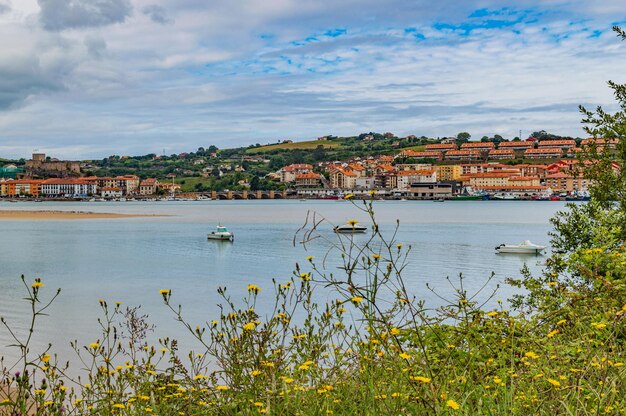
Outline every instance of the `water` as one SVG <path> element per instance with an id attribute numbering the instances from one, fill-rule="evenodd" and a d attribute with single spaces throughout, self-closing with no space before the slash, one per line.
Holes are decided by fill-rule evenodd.
<path id="1" fill-rule="evenodd" d="M 0 314 L 22 335 L 27 328 L 25 294 L 19 275 L 24 274 L 29 282 L 40 276 L 46 285 L 42 292 L 47 296 L 62 287 L 61 295 L 42 319 L 35 340 L 36 350 L 48 342 L 64 357 L 71 357 L 69 341 L 76 339 L 85 345 L 97 338 L 98 298 L 131 306 L 142 305 L 141 309 L 157 327 L 154 337 L 170 335 L 180 340 L 182 349 L 199 348 L 162 303 L 159 289 L 173 289 L 173 304 L 183 304 L 183 313 L 193 326 L 219 317 L 217 287 L 226 285 L 235 300 L 243 297 L 250 282 L 263 288 L 261 310 L 271 302 L 271 280 L 288 281 L 296 262 L 306 266 L 305 256 L 312 255 L 321 260 L 330 244 L 320 239 L 307 246 L 308 252 L 299 244 L 293 245 L 293 238 L 309 211 L 315 211 L 338 225 L 353 217 L 366 224 L 367 217 L 347 201 L 272 201 L 146 202 L 104 203 L 0 203 L 0 209 L 84 210 L 101 212 L 165 214 L 170 216 L 112 219 L 60 221 L 0 221 Z M 466 201 L 439 203 L 427 201 L 383 201 L 375 203 L 377 216 L 385 234 L 390 235 L 398 218 L 402 222 L 396 240 L 412 248 L 405 276 L 408 289 L 432 307 L 442 303 L 426 286 L 427 282 L 440 294 L 450 297 L 452 290 L 446 277 L 454 281 L 463 272 L 465 289 L 471 294 L 483 286 L 493 270 L 495 277 L 489 284 L 486 293 L 507 277 L 519 277 L 521 268 L 526 264 L 533 272 L 540 272 L 545 256 L 496 255 L 493 248 L 500 243 L 516 243 L 527 238 L 538 244 L 548 244 L 549 218 L 564 207 L 564 203 L 527 201 L 503 202 Z M 219 221 L 228 227 L 236 236 L 234 243 L 207 241 L 205 236 Z M 15 357 L 16 352 L 7 346 L 11 341 L 9 332 L 0 327 L 0 356 Z M 497 297 L 505 300 L 514 290 L 504 284 Z M 320 234 L 330 239 L 337 238 L 326 224 Z M 327 266 L 335 272 L 338 262 L 330 260 Z M 355 241 L 364 241 L 368 236 L 355 236 Z"/>

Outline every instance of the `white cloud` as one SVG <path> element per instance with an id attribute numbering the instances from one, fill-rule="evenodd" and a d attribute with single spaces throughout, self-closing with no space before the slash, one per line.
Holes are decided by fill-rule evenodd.
<path id="1" fill-rule="evenodd" d="M 288 137 L 302 139 L 325 134 L 355 134 L 370 130 L 441 136 L 468 129 L 475 137 L 497 133 L 511 137 L 523 131 L 545 129 L 564 134 L 581 135 L 577 104 L 611 104 L 612 97 L 604 81 L 618 76 L 626 51 L 609 31 L 620 2 L 610 1 L 596 7 L 578 0 L 546 2 L 515 0 L 506 11 L 500 1 L 387 1 L 363 0 L 303 2 L 292 0 L 268 1 L 138 0 L 94 0 L 37 0 L 21 0 L 0 16 L 0 37 L 10 40 L 0 50 L 0 156 L 23 156 L 36 147 L 63 157 L 104 156 L 109 154 L 158 152 L 164 147 L 179 152 L 214 143 L 221 147 L 271 141 Z M 468 17 L 473 11 L 487 7 L 487 18 Z"/>

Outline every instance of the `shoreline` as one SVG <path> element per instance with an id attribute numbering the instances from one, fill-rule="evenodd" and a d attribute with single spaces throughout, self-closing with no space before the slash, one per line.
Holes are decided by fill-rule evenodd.
<path id="1" fill-rule="evenodd" d="M 170 215 L 156 214 L 128 214 L 104 213 L 85 211 L 72 211 L 50 210 L 0 210 L 0 221 L 27 220 L 78 220 L 101 219 L 133 218 L 144 217 L 165 217 Z"/>

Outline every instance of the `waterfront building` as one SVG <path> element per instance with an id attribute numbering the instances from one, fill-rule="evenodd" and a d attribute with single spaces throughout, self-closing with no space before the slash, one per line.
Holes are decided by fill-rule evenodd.
<path id="1" fill-rule="evenodd" d="M 97 194 L 97 186 L 95 182 L 90 180 L 70 178 L 52 178 L 43 181 L 41 184 L 41 195 L 47 197 L 77 197 L 93 195 Z"/>
<path id="2" fill-rule="evenodd" d="M 437 176 L 440 181 L 458 181 L 462 175 L 463 170 L 461 165 L 440 165 L 435 168 L 437 171 Z"/>
<path id="3" fill-rule="evenodd" d="M 428 170 L 415 170 L 411 171 L 407 170 L 398 171 L 396 174 L 396 187 L 399 189 L 408 189 L 412 184 L 417 183 L 433 183 L 437 182 L 437 170 L 433 169 Z"/>
<path id="4" fill-rule="evenodd" d="M 147 178 L 140 182 L 139 191 L 140 195 L 153 195 L 156 193 L 159 182 L 157 179 L 153 178 Z"/>
<path id="5" fill-rule="evenodd" d="M 19 179 L 17 180 L 11 180 L 7 182 L 7 196 L 11 197 L 30 196 L 38 197 L 41 192 L 41 185 L 44 180 L 29 180 Z"/>
<path id="6" fill-rule="evenodd" d="M 570 193 L 574 192 L 587 191 L 591 181 L 583 177 L 562 172 L 548 175 L 545 179 L 545 185 L 549 187 L 556 192 L 565 192 Z"/>
<path id="7" fill-rule="evenodd" d="M 123 196 L 123 191 L 121 188 L 115 187 L 104 187 L 106 188 L 101 188 L 100 192 L 102 197 L 105 198 L 119 198 Z"/>
<path id="8" fill-rule="evenodd" d="M 319 187 L 321 184 L 321 175 L 313 172 L 304 173 L 297 175 L 295 183 L 297 187 Z"/>
<path id="9" fill-rule="evenodd" d="M 474 189 L 481 189 L 493 187 L 500 187 L 509 185 L 509 178 L 511 177 L 511 173 L 505 172 L 487 172 L 485 173 L 479 173 L 464 175 L 463 180 L 464 185 L 472 187 Z"/>
<path id="10" fill-rule="evenodd" d="M 356 184 L 356 189 L 374 189 L 375 187 L 376 181 L 375 177 L 369 176 L 367 177 L 361 177 L 357 178 L 355 182 Z"/>
<path id="11" fill-rule="evenodd" d="M 440 183 L 417 183 L 411 184 L 408 190 L 409 195 L 412 195 L 413 197 L 430 199 L 451 198 L 453 195 L 453 185 L 449 183 Z"/>
<path id="12" fill-rule="evenodd" d="M 356 179 L 358 178 L 357 174 L 349 170 L 341 168 L 336 168 L 331 170 L 329 174 L 330 178 L 330 183 L 332 188 L 347 189 L 352 189 L 356 187 Z"/>

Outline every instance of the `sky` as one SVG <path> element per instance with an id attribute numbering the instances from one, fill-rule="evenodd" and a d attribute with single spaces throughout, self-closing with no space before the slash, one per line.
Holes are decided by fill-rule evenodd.
<path id="1" fill-rule="evenodd" d="M 371 131 L 442 138 L 468 130 L 474 139 L 499 134 L 509 139 L 543 129 L 560 135 L 584 136 L 578 104 L 616 109 L 607 80 L 625 82 L 626 43 L 617 39 L 610 27 L 626 22 L 626 6 L 622 0 L 437 0 L 55 0 L 0 0 L 0 157 L 28 157 L 35 148 L 54 157 L 70 159 L 192 151 L 212 144 L 224 148 L 285 140 L 310 140 L 325 135 L 354 135 Z"/>

